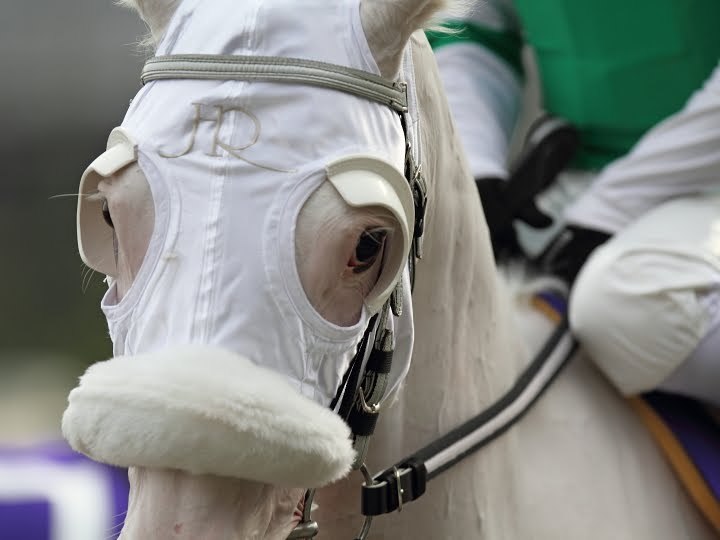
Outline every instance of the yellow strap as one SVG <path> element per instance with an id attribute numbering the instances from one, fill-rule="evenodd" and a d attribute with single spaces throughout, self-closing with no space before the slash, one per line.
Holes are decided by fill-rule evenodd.
<path id="1" fill-rule="evenodd" d="M 559 324 L 562 319 L 562 315 L 554 307 L 554 306 L 545 300 L 541 296 L 535 295 L 531 301 L 531 305 L 547 317 L 554 323 Z"/>
<path id="2" fill-rule="evenodd" d="M 683 485 L 696 505 L 718 533 L 720 533 L 720 503 L 715 497 L 696 467 L 672 432 L 654 410 L 640 397 L 628 398 L 628 402 L 638 415 L 658 445 Z"/>

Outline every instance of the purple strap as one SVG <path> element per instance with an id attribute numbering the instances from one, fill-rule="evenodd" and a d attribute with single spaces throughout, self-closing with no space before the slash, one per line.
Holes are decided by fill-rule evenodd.
<path id="1" fill-rule="evenodd" d="M 720 501 L 720 427 L 706 410 L 703 405 L 696 401 L 682 396 L 661 392 L 652 392 L 642 396 L 661 418 L 683 447 L 685 451 L 698 470 L 717 500 Z"/>

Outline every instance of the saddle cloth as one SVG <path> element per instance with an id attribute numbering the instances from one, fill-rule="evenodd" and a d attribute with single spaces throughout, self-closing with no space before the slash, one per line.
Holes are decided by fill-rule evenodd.
<path id="1" fill-rule="evenodd" d="M 629 405 L 638 415 L 693 502 L 720 535 L 720 416 L 706 405 L 696 400 L 673 394 L 656 391 L 628 398 Z M 563 295 L 554 291 L 541 291 L 535 295 L 532 302 L 533 306 L 554 321 L 559 321 L 567 310 L 567 300 Z"/>

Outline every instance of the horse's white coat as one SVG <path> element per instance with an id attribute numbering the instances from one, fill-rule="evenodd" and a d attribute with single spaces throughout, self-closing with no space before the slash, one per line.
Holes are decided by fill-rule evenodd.
<path id="1" fill-rule="evenodd" d="M 404 540 L 423 538 L 537 540 L 578 539 L 695 539 L 714 538 L 632 411 L 581 353 L 577 355 L 549 391 L 520 423 L 492 444 L 430 482 L 427 495 L 395 514 L 375 520 L 371 537 Z M 510 305 L 511 295 L 495 274 L 485 225 L 471 178 L 461 155 L 429 47 L 420 35 L 412 38 L 415 65 L 431 203 L 425 243 L 426 255 L 419 265 L 415 292 L 416 346 L 412 367 L 396 405 L 383 414 L 370 449 L 369 465 L 376 470 L 388 466 L 446 432 L 490 404 L 510 386 L 553 325 L 531 309 L 524 294 L 516 296 L 517 305 Z M 328 538 L 350 538 L 359 528 L 359 474 L 319 492 L 317 517 Z"/>
<path id="2" fill-rule="evenodd" d="M 482 451 L 433 480 L 426 495 L 397 514 L 377 519 L 371 537 L 401 539 L 448 538 L 527 539 L 700 539 L 712 537 L 629 409 L 588 363 L 579 356 L 524 421 Z M 511 299 L 495 272 L 482 212 L 458 142 L 428 45 L 420 34 L 412 38 L 421 113 L 425 173 L 429 182 L 428 227 L 425 240 L 425 257 L 419 266 L 415 291 L 417 340 L 413 367 L 395 405 L 384 412 L 371 447 L 370 468 L 384 467 L 451 429 L 498 398 L 512 383 L 528 358 L 520 343 L 527 339 L 519 328 L 529 325 L 539 331 L 545 324 L 525 306 L 520 309 L 521 321 L 514 320 Z M 181 475 L 170 481 L 157 471 L 134 471 L 134 494 L 125 539 L 146 538 L 158 507 L 165 516 L 180 492 L 194 501 L 219 504 L 217 491 L 226 487 Z M 403 41 L 436 6 L 431 2 L 366 2 L 364 26 L 383 73 L 396 71 Z M 318 493 L 319 518 L 325 539 L 351 538 L 357 529 L 359 481 L 356 475 Z M 154 34 L 162 34 L 162 25 L 175 3 L 147 2 L 140 7 Z M 242 515 L 243 500 L 238 500 L 238 507 L 223 514 L 194 512 L 195 519 L 227 520 L 229 515 Z M 265 487 L 254 496 L 267 496 L 263 517 L 282 507 Z M 142 486 L 146 495 L 161 486 L 180 485 L 190 490 L 163 489 L 152 498 L 143 499 Z M 531 350 L 541 339 L 534 334 L 526 345 Z M 271 538 L 281 538 L 282 531 L 275 530 Z"/>

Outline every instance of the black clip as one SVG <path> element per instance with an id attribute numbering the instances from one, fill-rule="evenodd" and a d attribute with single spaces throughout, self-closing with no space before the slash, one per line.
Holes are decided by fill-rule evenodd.
<path id="1" fill-rule="evenodd" d="M 419 498 L 426 491 L 427 471 L 423 462 L 411 459 L 388 469 L 375 476 L 372 484 L 364 483 L 362 487 L 362 513 L 366 516 L 374 516 L 388 513 L 402 509 L 403 505 Z"/>

